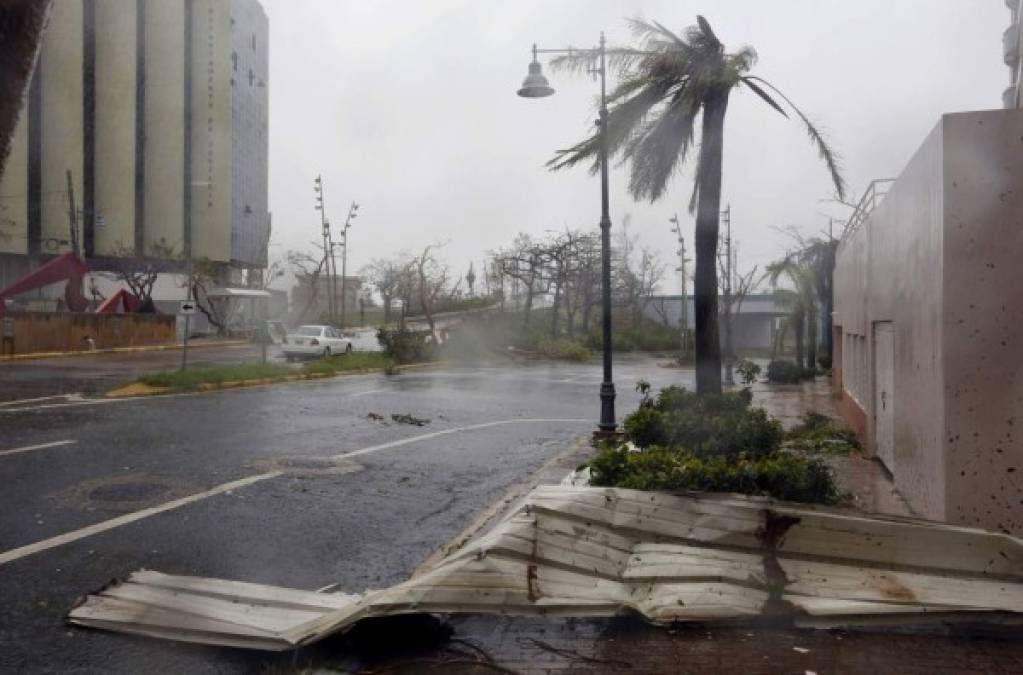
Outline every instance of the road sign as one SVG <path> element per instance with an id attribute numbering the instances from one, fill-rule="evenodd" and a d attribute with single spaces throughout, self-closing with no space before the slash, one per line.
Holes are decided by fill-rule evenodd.
<path id="1" fill-rule="evenodd" d="M 197 302 L 190 300 L 180 302 L 178 313 L 179 315 L 188 316 L 195 314 L 197 310 Z"/>

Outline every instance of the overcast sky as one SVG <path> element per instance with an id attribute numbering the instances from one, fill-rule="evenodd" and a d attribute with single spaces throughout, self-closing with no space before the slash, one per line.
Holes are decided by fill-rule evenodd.
<path id="1" fill-rule="evenodd" d="M 311 247 L 319 235 L 318 213 L 313 210 L 313 177 L 323 174 L 328 218 L 341 225 L 352 199 L 361 205 L 350 237 L 349 273 L 373 259 L 444 242 L 443 256 L 459 274 L 520 231 L 536 234 L 565 227 L 596 227 L 599 219 L 599 182 L 583 168 L 550 174 L 542 165 L 556 150 L 583 137 L 593 126 L 596 86 L 589 78 L 545 71 L 557 93 L 539 101 L 516 97 L 535 40 L 541 47 L 592 46 L 603 29 L 612 45 L 632 41 L 624 17 L 641 16 L 680 30 L 703 12 L 729 50 L 748 43 L 760 53 L 755 72 L 778 86 L 820 125 L 843 157 L 846 178 L 858 196 L 872 178 L 896 176 L 943 112 L 997 108 L 1009 78 L 1001 54 L 1001 36 L 1011 16 L 1001 0 L 515 0 L 262 0 L 270 21 L 270 202 L 274 227 L 272 255 Z M 733 94 L 726 119 L 723 201 L 731 205 L 742 270 L 775 259 L 790 243 L 772 227 L 796 226 L 808 235 L 827 228 L 827 214 L 844 219 L 849 211 L 820 201 L 831 196 L 830 180 L 800 126 L 777 115 L 748 92 Z M 694 219 L 685 212 L 691 188 L 689 171 L 677 176 L 669 193 L 657 203 L 635 202 L 627 195 L 624 167 L 611 173 L 611 216 L 615 229 L 631 213 L 630 231 L 674 267 L 676 245 L 667 219 L 677 212 L 690 243 Z M 674 276 L 664 283 L 664 292 L 679 292 Z"/>

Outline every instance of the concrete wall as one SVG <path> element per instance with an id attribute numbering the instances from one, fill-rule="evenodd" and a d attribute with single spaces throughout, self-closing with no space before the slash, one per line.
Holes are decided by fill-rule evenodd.
<path id="1" fill-rule="evenodd" d="M 145 5 L 145 93 L 144 112 L 145 128 L 144 155 L 144 253 L 151 254 L 154 246 L 170 246 L 180 255 L 184 245 L 184 122 L 185 112 L 183 97 L 185 77 L 184 55 L 184 2 L 163 2 L 159 0 L 146 0 Z"/>
<path id="2" fill-rule="evenodd" d="M 254 0 L 231 0 L 232 23 L 231 29 L 232 92 L 232 162 L 232 216 L 231 259 L 241 261 L 262 261 L 266 253 L 265 246 L 269 229 L 267 196 L 268 174 L 268 146 L 266 140 L 268 121 L 268 53 L 269 39 L 268 20 L 260 4 Z"/>
<path id="3" fill-rule="evenodd" d="M 1023 420 L 1023 232 L 1023 110 L 946 116 L 943 123 L 945 132 L 944 305 L 943 325 L 946 418 L 944 432 L 948 481 L 947 516 L 949 520 L 1023 533 L 1023 439 L 1014 427 Z"/>
<path id="4" fill-rule="evenodd" d="M 232 86 L 231 56 L 231 3 L 224 0 L 194 0 L 192 18 L 192 199 L 191 199 L 193 255 L 217 261 L 231 261 L 231 205 L 232 201 L 231 130 Z"/>
<path id="5" fill-rule="evenodd" d="M 835 325 L 842 337 L 841 405 L 855 426 L 865 426 L 868 448 L 872 450 L 875 420 L 873 331 L 875 322 L 891 321 L 894 327 L 895 359 L 894 392 L 895 448 L 891 470 L 899 489 L 918 512 L 937 519 L 1020 531 L 1023 508 L 1009 465 L 1023 464 L 1023 446 L 1009 437 L 1014 410 L 1022 410 L 1023 389 L 1015 390 L 1015 370 L 1023 345 L 1011 348 L 1016 332 L 1010 325 L 1013 312 L 1023 313 L 1023 297 L 1015 291 L 1023 280 L 1017 231 L 1023 212 L 1023 196 L 1015 198 L 1013 190 L 1023 182 L 1023 111 L 987 111 L 945 115 L 910 161 L 882 203 L 870 215 L 866 222 L 840 245 L 835 273 Z"/>
<path id="6" fill-rule="evenodd" d="M 74 351 L 85 351 L 90 348 L 86 338 L 91 337 L 97 349 L 174 343 L 175 336 L 175 317 L 170 315 L 106 314 L 101 315 L 63 312 L 9 312 L 3 316 L 14 320 L 14 354 Z M 3 354 L 11 354 L 11 344 L 3 344 Z"/>
<path id="7" fill-rule="evenodd" d="M 28 250 L 28 130 L 27 112 L 23 109 L 15 128 L 5 169 L 0 177 L 0 253 L 26 254 Z M 0 286 L 5 285 L 5 276 L 0 273 Z"/>
<path id="8" fill-rule="evenodd" d="M 135 194 L 136 33 L 137 3 L 120 0 L 95 0 L 95 198 L 94 255 L 108 256 L 115 254 L 120 245 L 133 249 L 135 226 Z"/>
<path id="9" fill-rule="evenodd" d="M 56 240 L 68 240 L 70 236 L 66 172 L 71 169 L 77 205 L 82 201 L 83 157 L 83 51 L 82 2 L 55 2 L 43 41 L 38 68 L 41 72 L 41 96 L 40 105 L 41 125 L 45 131 L 41 139 L 41 169 L 42 173 L 41 216 L 42 253 L 62 253 L 70 250 L 70 246 L 58 244 Z"/>

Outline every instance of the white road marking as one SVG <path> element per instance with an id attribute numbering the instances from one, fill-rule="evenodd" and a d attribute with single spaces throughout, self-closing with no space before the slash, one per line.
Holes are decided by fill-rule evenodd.
<path id="1" fill-rule="evenodd" d="M 167 511 L 225 492 L 282 475 L 282 471 L 274 471 L 222 484 L 207 491 L 187 496 L 170 502 L 131 513 L 31 544 L 0 553 L 0 565 L 52 548 L 97 534 Z"/>
<path id="2" fill-rule="evenodd" d="M 387 390 L 379 389 L 372 389 L 374 390 L 363 391 L 350 394 L 344 397 L 349 398 L 364 396 L 379 393 L 383 393 Z"/>
<path id="3" fill-rule="evenodd" d="M 43 449 L 67 445 L 76 443 L 78 441 L 72 440 L 63 440 L 61 441 L 57 441 L 11 449 L 0 451 L 0 456 L 4 456 L 18 454 Z"/>
<path id="4" fill-rule="evenodd" d="M 0 554 L 0 566 L 31 555 L 98 534 L 165 512 L 169 511 L 230 491 L 283 475 L 283 471 L 273 471 L 251 476 L 215 486 L 209 490 L 184 497 L 159 505 L 134 512 L 4 552 Z M 563 419 L 521 418 L 519 419 L 501 420 L 432 432 L 335 455 L 333 459 L 356 456 L 388 449 L 455 433 L 521 423 L 580 423 L 593 424 L 591 419 Z"/>
<path id="5" fill-rule="evenodd" d="M 102 399 L 88 399 L 78 400 L 62 403 L 58 403 L 0 409 L 0 413 L 18 413 L 26 411 L 42 410 L 47 409 L 79 406 L 118 403 L 139 400 L 154 397 L 140 396 L 135 397 L 129 397 Z M 179 396 L 183 394 L 169 394 L 162 397 L 173 396 Z"/>
<path id="6" fill-rule="evenodd" d="M 462 432 L 520 423 L 592 423 L 592 420 L 574 419 L 520 418 L 519 419 L 503 420 L 453 428 L 414 436 L 357 450 L 335 454 L 331 459 L 339 459 L 352 457 L 388 449 L 452 434 Z"/>
<path id="7" fill-rule="evenodd" d="M 78 394 L 62 394 L 58 395 L 55 395 L 31 398 L 8 401 L 0 403 L 0 407 L 8 407 L 22 405 L 30 403 L 36 403 L 40 401 L 64 399 L 65 401 L 70 400 L 74 397 L 79 397 L 82 395 Z M 81 400 L 80 398 L 74 400 Z"/>

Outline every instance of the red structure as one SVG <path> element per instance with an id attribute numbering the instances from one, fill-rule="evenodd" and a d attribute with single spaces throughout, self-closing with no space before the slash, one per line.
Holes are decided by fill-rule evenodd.
<path id="1" fill-rule="evenodd" d="M 69 311 L 81 312 L 87 310 L 88 302 L 82 291 L 82 281 L 89 268 L 77 255 L 69 252 L 54 258 L 7 287 L 0 290 L 0 314 L 4 313 L 4 300 L 8 298 L 66 280 L 65 299 Z"/>

